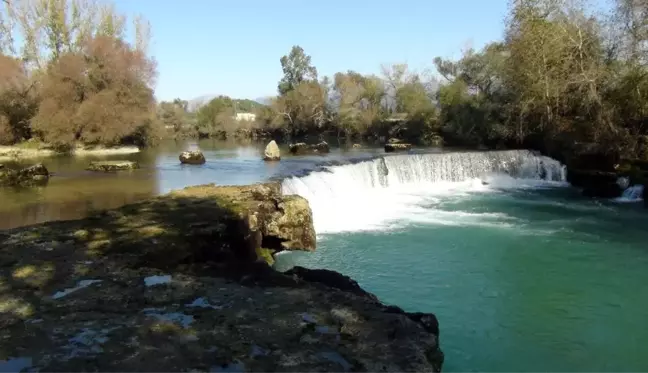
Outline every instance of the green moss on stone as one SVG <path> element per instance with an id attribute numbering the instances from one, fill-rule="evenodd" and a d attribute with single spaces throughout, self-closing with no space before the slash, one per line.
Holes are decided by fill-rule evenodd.
<path id="1" fill-rule="evenodd" d="M 273 265 L 275 261 L 274 256 L 275 251 L 271 249 L 261 248 L 256 248 L 256 251 L 257 257 L 262 259 L 271 266 Z"/>

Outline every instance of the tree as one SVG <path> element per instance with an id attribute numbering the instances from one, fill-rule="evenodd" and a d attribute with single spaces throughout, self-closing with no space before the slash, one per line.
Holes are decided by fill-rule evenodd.
<path id="1" fill-rule="evenodd" d="M 284 76 L 279 83 L 278 90 L 280 95 L 284 95 L 293 90 L 302 82 L 317 81 L 317 70 L 311 63 L 311 57 L 305 54 L 303 49 L 299 46 L 293 46 L 289 54 L 282 57 L 280 60 Z"/>
<path id="2" fill-rule="evenodd" d="M 385 90 L 383 82 L 378 78 L 374 76 L 364 76 L 351 70 L 346 73 L 335 73 L 333 86 L 334 100 L 334 105 L 337 109 L 336 124 L 338 135 L 341 133 L 352 136 L 357 135 L 366 136 L 371 129 L 375 125 L 381 120 L 384 112 L 382 105 L 382 101 L 385 95 Z"/>
<path id="3" fill-rule="evenodd" d="M 287 125 L 287 132 L 293 137 L 305 134 L 312 131 L 321 131 L 328 120 L 328 113 L 327 109 L 328 97 L 327 89 L 320 82 L 314 81 L 303 81 L 292 90 L 281 96 L 279 96 L 275 103 L 275 110 L 284 120 Z"/>
<path id="4" fill-rule="evenodd" d="M 448 82 L 438 90 L 437 97 L 440 109 L 440 115 L 439 119 L 449 140 L 466 144 L 483 145 L 491 145 L 499 140 L 511 138 L 512 134 L 506 124 L 508 111 L 516 98 L 510 95 L 510 91 L 504 82 L 509 55 L 507 47 L 501 43 L 491 43 L 478 53 L 471 49 L 466 51 L 460 60 L 452 61 L 435 58 L 435 64 L 439 72 Z"/>
<path id="5" fill-rule="evenodd" d="M 35 135 L 61 146 L 70 146 L 75 142 L 110 145 L 120 143 L 144 144 L 147 136 L 155 137 L 155 122 L 152 90 L 156 74 L 155 61 L 146 54 L 150 35 L 150 25 L 141 17 L 134 18 L 134 46 L 126 42 L 126 16 L 117 12 L 113 3 L 96 0 L 12 0 L 0 3 L 0 46 L 3 56 L 2 65 L 16 67 L 4 71 L 20 77 L 21 82 L 1 91 L 2 101 L 0 111 L 4 112 L 2 123 L 5 142 L 23 141 Z M 17 75 L 12 71 L 21 71 Z"/>
<path id="6" fill-rule="evenodd" d="M 86 40 L 81 53 L 68 52 L 62 55 L 49 66 L 48 73 L 43 82 L 43 99 L 39 107 L 38 114 L 32 119 L 32 128 L 47 142 L 61 146 L 69 146 L 77 142 L 89 144 L 102 144 L 113 145 L 123 143 L 133 143 L 141 146 L 146 141 L 142 137 L 152 132 L 152 114 L 154 106 L 153 92 L 150 85 L 155 75 L 155 64 L 149 58 L 122 41 L 108 36 L 98 36 Z"/>
<path id="7" fill-rule="evenodd" d="M 38 98 L 35 86 L 36 82 L 28 77 L 22 63 L 17 59 L 0 54 L 0 143 L 5 144 L 9 144 L 26 139 L 31 138 L 31 130 L 29 121 L 33 116 L 37 108 L 38 102 Z"/>
<path id="8" fill-rule="evenodd" d="M 158 105 L 157 116 L 162 125 L 167 129 L 172 129 L 176 135 L 184 135 L 189 128 L 195 129 L 194 117 L 188 112 L 188 101 L 177 98 L 170 102 L 162 102 Z"/>
<path id="9" fill-rule="evenodd" d="M 213 99 L 208 103 L 200 108 L 197 113 L 197 127 L 198 132 L 201 137 L 208 137 L 212 136 L 225 138 L 228 132 L 232 132 L 235 128 L 234 109 L 234 102 L 230 97 L 221 95 Z"/>

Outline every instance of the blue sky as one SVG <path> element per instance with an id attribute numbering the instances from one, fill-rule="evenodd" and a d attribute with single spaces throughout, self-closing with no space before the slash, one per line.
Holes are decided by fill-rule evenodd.
<path id="1" fill-rule="evenodd" d="M 188 99 L 207 94 L 224 94 L 238 98 L 257 98 L 276 94 L 277 83 L 282 75 L 279 59 L 295 45 L 300 45 L 310 55 L 321 76 L 351 69 L 363 73 L 379 73 L 381 64 L 404 63 L 415 69 L 433 68 L 432 60 L 435 56 L 456 57 L 467 44 L 479 48 L 489 41 L 501 38 L 507 0 L 326 0 L 193 0 L 177 1 L 155 0 L 116 0 L 117 7 L 121 12 L 142 14 L 152 23 L 153 33 L 151 52 L 157 60 L 159 76 L 156 87 L 156 97 L 161 100 L 169 100 L 177 97 Z"/>

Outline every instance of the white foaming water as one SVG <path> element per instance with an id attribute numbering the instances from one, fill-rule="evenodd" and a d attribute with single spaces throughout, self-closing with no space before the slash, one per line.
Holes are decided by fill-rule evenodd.
<path id="1" fill-rule="evenodd" d="M 474 192 L 492 192 L 508 188 L 536 188 L 546 186 L 566 186 L 566 168 L 557 161 L 528 151 L 495 151 L 491 152 L 476 152 L 388 156 L 354 164 L 330 167 L 324 171 L 314 172 L 306 176 L 287 178 L 282 183 L 283 194 L 297 194 L 307 198 L 313 211 L 314 224 L 318 233 L 327 233 L 396 228 L 413 222 L 443 225 L 483 225 L 504 228 L 512 227 L 511 218 L 504 214 L 476 213 L 461 211 L 446 211 L 433 208 L 442 201 L 451 198 L 460 198 Z"/>
<path id="2" fill-rule="evenodd" d="M 621 196 L 615 199 L 616 202 L 638 202 L 643 201 L 644 185 L 632 185 L 624 190 Z"/>

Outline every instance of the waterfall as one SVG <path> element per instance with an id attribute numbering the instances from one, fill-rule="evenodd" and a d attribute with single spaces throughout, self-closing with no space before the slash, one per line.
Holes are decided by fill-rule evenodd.
<path id="1" fill-rule="evenodd" d="M 352 164 L 330 167 L 324 171 L 315 172 L 303 177 L 295 177 L 284 179 L 282 186 L 285 194 L 305 194 L 309 188 L 311 192 L 321 191 L 347 193 L 351 190 L 385 188 L 416 184 L 447 182 L 461 182 L 476 179 L 483 180 L 493 175 L 505 175 L 514 179 L 547 181 L 552 182 L 566 182 L 566 168 L 556 160 L 524 150 L 508 151 L 420 154 L 410 154 L 387 156 Z"/>
<path id="2" fill-rule="evenodd" d="M 633 185 L 628 187 L 623 191 L 622 196 L 616 199 L 617 202 L 638 202 L 643 200 L 644 186 L 642 185 Z"/>
<path id="3" fill-rule="evenodd" d="M 524 150 L 390 155 L 351 164 L 331 166 L 304 176 L 287 177 L 282 183 L 283 194 L 298 194 L 308 199 L 313 211 L 315 227 L 318 232 L 377 228 L 381 224 L 420 211 L 422 203 L 442 194 L 462 193 L 468 190 L 482 190 L 500 187 L 535 187 L 539 185 L 566 185 L 566 168 L 556 160 Z"/>

